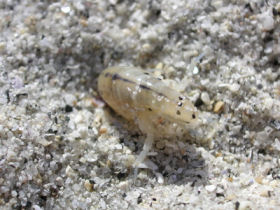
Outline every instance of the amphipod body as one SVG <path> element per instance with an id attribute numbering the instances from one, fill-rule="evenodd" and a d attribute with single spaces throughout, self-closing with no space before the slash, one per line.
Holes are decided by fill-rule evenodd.
<path id="1" fill-rule="evenodd" d="M 98 79 L 98 90 L 100 95 L 103 99 L 112 109 L 125 118 L 129 120 L 134 120 L 142 132 L 147 135 L 143 150 L 138 158 L 137 163 L 142 162 L 146 156 L 153 142 L 154 137 L 168 135 L 170 130 L 163 128 L 167 124 L 190 125 L 194 125 L 197 120 L 197 110 L 187 98 L 181 93 L 167 86 L 159 79 L 152 76 L 150 72 L 134 67 L 110 67 L 102 72 Z"/>

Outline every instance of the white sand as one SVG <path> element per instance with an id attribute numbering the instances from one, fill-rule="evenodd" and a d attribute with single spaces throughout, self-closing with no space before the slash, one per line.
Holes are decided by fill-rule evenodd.
<path id="1" fill-rule="evenodd" d="M 280 209 L 280 166 L 279 162 L 280 140 L 280 41 L 279 37 L 280 5 L 277 0 L 261 1 L 230 0 L 196 1 L 171 0 L 155 1 L 142 0 L 137 3 L 128 0 L 88 1 L 77 0 L 59 1 L 0 0 L 0 195 L 0 209 L 7 209 L 215 209 Z M 141 169 L 135 184 L 133 184 L 133 162 L 142 149 L 144 136 L 137 133 L 132 124 L 115 115 L 108 107 L 103 107 L 96 91 L 96 79 L 101 71 L 108 66 L 121 64 L 139 66 L 143 68 L 161 68 L 170 85 L 177 81 L 176 86 L 187 93 L 200 111 L 201 123 L 192 134 L 196 138 L 188 139 L 159 140 L 153 147 L 153 155 L 146 162 L 154 171 Z M 200 59 L 196 65 L 192 61 L 200 55 Z"/>

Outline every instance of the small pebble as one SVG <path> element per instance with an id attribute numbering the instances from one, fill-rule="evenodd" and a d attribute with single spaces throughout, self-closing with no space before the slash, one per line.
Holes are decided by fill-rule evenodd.
<path id="1" fill-rule="evenodd" d="M 162 70 L 163 68 L 163 62 L 162 64 L 161 62 L 157 64 L 155 68 L 156 69 Z"/>
<path id="2" fill-rule="evenodd" d="M 216 190 L 216 186 L 214 185 L 208 185 L 204 187 L 206 188 L 205 189 L 209 192 L 214 192 Z"/>
<path id="3" fill-rule="evenodd" d="M 68 165 L 66 168 L 65 172 L 68 177 L 74 177 L 75 175 L 75 173 L 73 169 Z"/>
<path id="4" fill-rule="evenodd" d="M 260 195 L 263 197 L 270 197 L 271 193 L 272 192 L 268 190 L 264 190 L 260 192 Z"/>
<path id="5" fill-rule="evenodd" d="M 280 151 L 280 141 L 276 138 L 275 137 L 275 141 L 273 145 L 276 150 Z"/>
<path id="6" fill-rule="evenodd" d="M 231 201 L 236 199 L 236 195 L 234 194 L 230 194 L 226 197 L 225 198 L 225 199 Z"/>
<path id="7" fill-rule="evenodd" d="M 86 191 L 92 192 L 93 190 L 93 184 L 88 180 L 87 179 L 84 183 L 84 187 L 88 190 Z"/>
<path id="8" fill-rule="evenodd" d="M 118 184 L 118 188 L 122 190 L 128 190 L 130 186 L 130 185 L 129 181 L 123 181 Z"/>
<path id="9" fill-rule="evenodd" d="M 72 9 L 68 6 L 63 6 L 62 8 L 61 6 L 61 11 L 66 14 L 70 12 L 71 10 Z"/>
<path id="10" fill-rule="evenodd" d="M 262 30 L 267 31 L 269 31 L 273 29 L 274 27 L 274 20 L 272 15 L 268 12 L 268 11 L 264 13 L 259 16 L 259 19 L 262 25 Z"/>
<path id="11" fill-rule="evenodd" d="M 99 133 L 100 135 L 103 134 L 107 133 L 107 128 L 106 127 L 102 127 L 99 129 Z"/>
<path id="12" fill-rule="evenodd" d="M 252 206 L 252 202 L 248 201 L 244 201 L 240 202 L 240 205 L 238 209 L 241 210 L 248 210 L 253 209 Z"/>
<path id="13" fill-rule="evenodd" d="M 202 92 L 201 96 L 201 100 L 205 103 L 203 104 L 209 105 L 211 103 L 210 98 L 207 92 Z"/>
<path id="14" fill-rule="evenodd" d="M 157 181 L 159 184 L 163 184 L 164 182 L 164 178 L 162 174 L 160 173 L 156 173 Z"/>
<path id="15" fill-rule="evenodd" d="M 45 140 L 47 139 L 41 138 L 39 140 L 38 138 L 38 143 L 44 146 L 45 147 L 46 147 L 52 144 L 52 142 L 50 141 Z"/>
<path id="16" fill-rule="evenodd" d="M 224 106 L 224 102 L 222 101 L 218 101 L 215 105 L 213 111 L 216 113 L 218 113 L 222 111 Z"/>
<path id="17" fill-rule="evenodd" d="M 240 85 L 236 83 L 229 85 L 228 87 L 230 91 L 236 93 L 238 90 L 239 92 L 240 86 Z"/>
<path id="18" fill-rule="evenodd" d="M 194 66 L 193 71 L 194 76 L 195 75 L 199 73 L 199 68 L 196 66 Z"/>
<path id="19" fill-rule="evenodd" d="M 43 210 L 43 208 L 41 208 L 41 207 L 37 205 L 33 205 L 32 208 L 32 209 L 37 210 Z"/>
<path id="20" fill-rule="evenodd" d="M 269 111 L 271 109 L 274 103 L 274 100 L 272 98 L 268 97 L 266 99 L 265 97 L 264 104 L 264 108 L 268 109 Z"/>
<path id="21" fill-rule="evenodd" d="M 263 177 L 259 176 L 255 178 L 255 180 L 258 184 L 262 184 L 263 182 Z"/>

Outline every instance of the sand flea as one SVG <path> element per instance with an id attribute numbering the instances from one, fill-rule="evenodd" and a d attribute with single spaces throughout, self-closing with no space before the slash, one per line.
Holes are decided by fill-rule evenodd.
<path id="1" fill-rule="evenodd" d="M 185 127 L 195 125 L 198 117 L 196 109 L 183 93 L 181 93 L 169 87 L 160 79 L 153 76 L 152 71 L 147 71 L 134 67 L 110 67 L 101 73 L 98 79 L 98 90 L 100 95 L 107 104 L 118 114 L 130 121 L 134 121 L 142 133 L 146 135 L 146 139 L 144 145 L 143 150 L 137 158 L 135 166 L 137 167 L 139 163 L 143 162 L 152 146 L 154 139 L 174 135 L 176 125 L 177 126 Z"/>

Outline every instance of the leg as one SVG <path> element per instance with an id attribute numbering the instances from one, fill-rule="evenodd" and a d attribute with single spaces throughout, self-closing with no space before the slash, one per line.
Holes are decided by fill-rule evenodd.
<path id="1" fill-rule="evenodd" d="M 134 181 L 136 180 L 138 173 L 139 164 L 143 162 L 147 156 L 153 144 L 154 139 L 153 136 L 153 135 L 147 135 L 146 139 L 145 140 L 142 152 L 140 153 L 136 160 L 134 166 L 135 167 L 134 174 Z"/>
<path id="2" fill-rule="evenodd" d="M 145 140 L 142 152 L 139 155 L 136 160 L 136 164 L 135 165 L 137 166 L 144 161 L 144 160 L 147 156 L 153 144 L 154 138 L 153 140 L 153 135 L 148 134 Z"/>
<path id="3" fill-rule="evenodd" d="M 153 118 L 154 116 L 149 112 L 140 112 L 142 113 L 138 113 L 138 116 L 137 123 L 139 127 L 139 128 L 142 132 L 143 133 L 147 135 L 147 136 L 144 143 L 143 150 L 138 157 L 135 165 L 138 165 L 143 162 L 150 150 L 152 146 L 154 138 L 154 134 L 155 130 L 153 122 L 154 119 Z"/>
<path id="4" fill-rule="evenodd" d="M 136 160 L 134 165 L 135 169 L 134 174 L 134 179 L 136 179 L 138 172 L 139 164 L 143 163 L 149 152 L 150 151 L 154 141 L 154 131 L 155 131 L 152 118 L 154 116 L 147 112 L 143 112 L 138 114 L 137 125 L 138 123 L 139 128 L 143 133 L 147 135 L 147 136 L 144 143 L 142 152 L 139 155 Z"/>

